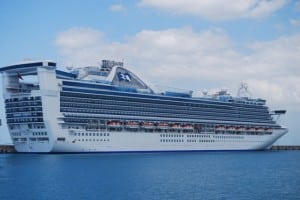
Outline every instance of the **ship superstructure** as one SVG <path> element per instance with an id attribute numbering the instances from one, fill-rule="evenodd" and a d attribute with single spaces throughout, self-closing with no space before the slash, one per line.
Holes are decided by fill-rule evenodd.
<path id="1" fill-rule="evenodd" d="M 212 96 L 198 98 L 192 97 L 192 91 L 168 90 L 158 93 L 154 91 L 136 75 L 124 67 L 122 62 L 104 60 L 101 66 L 93 66 L 71 69 L 67 72 L 58 70 L 55 62 L 47 61 L 25 62 L 0 68 L 2 74 L 7 126 L 14 145 L 18 152 L 138 152 L 161 151 L 191 151 L 214 150 L 262 150 L 270 148 L 275 141 L 286 133 L 287 129 L 279 125 L 272 117 L 275 112 L 270 112 L 263 99 L 254 99 L 246 97 L 232 97 L 224 90 Z M 284 110 L 276 113 L 284 114 Z"/>

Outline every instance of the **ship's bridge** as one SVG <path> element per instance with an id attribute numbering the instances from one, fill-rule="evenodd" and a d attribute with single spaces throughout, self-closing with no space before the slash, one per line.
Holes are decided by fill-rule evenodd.
<path id="1" fill-rule="evenodd" d="M 0 68 L 0 73 L 4 75 L 2 77 L 3 82 L 4 96 L 19 95 L 23 94 L 27 95 L 33 91 L 40 90 L 41 79 L 44 85 L 49 85 L 49 82 L 54 81 L 55 78 L 66 79 L 74 79 L 77 75 L 57 70 L 56 68 L 56 64 L 55 62 L 44 60 L 46 61 L 34 61 L 24 62 L 12 65 L 7 66 Z M 50 73 L 54 74 L 53 79 L 45 78 L 50 76 L 44 73 L 43 78 L 38 78 L 41 70 L 45 70 Z M 45 87 L 48 88 L 50 87 Z"/>
<path id="2" fill-rule="evenodd" d="M 10 75 L 26 76 L 27 75 L 37 75 L 37 67 L 46 67 L 51 69 L 55 69 L 57 64 L 51 61 L 33 61 L 35 62 L 30 61 L 32 62 L 28 62 L 12 65 L 5 67 L 0 68 L 0 73 L 5 72 Z"/>
<path id="3" fill-rule="evenodd" d="M 8 66 L 0 68 L 0 73 L 5 73 L 9 76 L 14 77 L 14 76 L 20 79 L 22 79 L 23 76 L 36 75 L 37 75 L 37 69 L 40 67 L 46 68 L 51 70 L 55 70 L 57 78 L 76 78 L 76 74 L 69 73 L 62 71 L 56 69 L 56 63 L 52 61 L 28 61 L 30 62 L 25 62 Z"/>

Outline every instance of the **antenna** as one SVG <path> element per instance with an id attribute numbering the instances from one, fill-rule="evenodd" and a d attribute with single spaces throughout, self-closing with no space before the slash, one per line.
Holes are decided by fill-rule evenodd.
<path id="1" fill-rule="evenodd" d="M 240 85 L 240 87 L 239 87 L 237 96 L 240 97 L 250 97 L 252 96 L 248 89 L 248 84 L 245 82 L 241 82 Z"/>

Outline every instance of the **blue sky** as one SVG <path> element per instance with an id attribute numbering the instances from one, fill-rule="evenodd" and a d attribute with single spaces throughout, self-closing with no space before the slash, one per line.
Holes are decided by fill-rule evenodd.
<path id="1" fill-rule="evenodd" d="M 175 0 L 98 1 L 94 0 L 81 1 L 77 0 L 62 0 L 40 1 L 36 0 L 18 1 L 2 0 L 0 4 L 0 22 L 1 26 L 0 49 L 1 56 L 0 67 L 24 60 L 48 59 L 56 61 L 61 69 L 68 65 L 77 66 L 96 64 L 102 59 L 108 59 L 124 60 L 126 65 L 148 82 L 159 85 L 167 85 L 178 88 L 193 89 L 196 93 L 205 90 L 212 92 L 224 87 L 235 96 L 240 81 L 247 82 L 253 96 L 265 98 L 272 109 L 287 109 L 288 113 L 282 120 L 283 124 L 289 127 L 290 131 L 279 143 L 290 144 L 300 144 L 300 129 L 298 122 L 300 111 L 300 2 L 288 0 L 246 0 L 242 1 L 232 0 L 187 0 L 183 1 Z M 9 140 L 3 125 L 0 139 L 5 142 Z M 4 105 L 0 103 L 3 122 Z"/>

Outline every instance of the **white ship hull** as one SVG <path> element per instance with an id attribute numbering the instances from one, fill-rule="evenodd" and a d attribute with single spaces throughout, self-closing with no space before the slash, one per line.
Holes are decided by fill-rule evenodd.
<path id="1" fill-rule="evenodd" d="M 288 131 L 285 129 L 275 131 L 270 135 L 259 136 L 239 135 L 201 134 L 193 134 L 171 133 L 173 134 L 163 133 L 128 132 L 102 132 L 92 131 L 84 132 L 84 130 L 80 131 L 85 133 L 92 134 L 92 136 L 74 136 L 74 130 L 71 135 L 66 132 L 66 136 L 64 141 L 24 142 L 19 142 L 14 144 L 17 151 L 20 152 L 46 152 L 44 153 L 54 152 L 58 153 L 69 152 L 146 152 L 183 151 L 212 151 L 255 150 L 266 150 L 270 148 L 277 139 L 284 135 Z M 169 136 L 172 135 L 172 137 L 162 137 L 165 136 Z M 105 134 L 110 136 L 103 136 Z"/>

